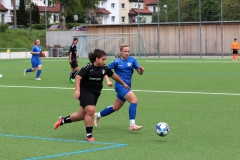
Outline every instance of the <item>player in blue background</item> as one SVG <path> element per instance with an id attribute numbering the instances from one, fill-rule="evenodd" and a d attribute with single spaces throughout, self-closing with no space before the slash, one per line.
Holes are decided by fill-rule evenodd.
<path id="1" fill-rule="evenodd" d="M 130 125 L 129 130 L 132 131 L 141 129 L 142 127 L 135 124 L 136 112 L 138 100 L 136 96 L 133 92 L 133 91 L 125 89 L 124 87 L 117 82 L 115 84 L 115 90 L 117 93 L 116 98 L 113 104 L 113 105 L 107 107 L 100 112 L 99 113 L 95 113 L 94 120 L 94 125 L 97 127 L 100 118 L 108 115 L 114 112 L 119 110 L 124 104 L 126 100 L 130 103 L 129 109 L 129 113 Z M 120 48 L 120 56 L 110 63 L 108 66 L 110 69 L 114 69 L 115 73 L 131 88 L 132 76 L 135 68 L 139 75 L 142 75 L 145 69 L 141 66 L 139 66 L 137 60 L 133 57 L 129 56 L 130 51 L 130 47 L 127 45 L 121 45 Z M 108 86 L 112 86 L 112 83 L 106 75 L 105 79 L 106 78 Z"/>
<path id="2" fill-rule="evenodd" d="M 31 68 L 24 70 L 24 75 L 25 77 L 27 73 L 30 72 L 34 72 L 38 66 L 38 71 L 37 71 L 35 80 L 42 80 L 39 77 L 41 73 L 42 67 L 42 63 L 40 59 L 41 54 L 42 50 L 42 48 L 40 46 L 40 41 L 41 40 L 37 39 L 34 44 L 35 44 L 32 48 L 30 53 L 32 54 L 31 62 L 32 64 L 32 68 Z"/>

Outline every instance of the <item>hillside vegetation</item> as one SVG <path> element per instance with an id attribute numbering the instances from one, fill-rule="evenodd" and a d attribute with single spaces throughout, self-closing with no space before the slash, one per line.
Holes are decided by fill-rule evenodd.
<path id="1" fill-rule="evenodd" d="M 12 48 L 12 51 L 23 51 L 23 49 L 13 49 L 16 48 L 25 48 L 29 51 L 32 47 L 36 39 L 40 39 L 43 50 L 48 50 L 48 48 L 46 46 L 46 31 L 44 30 L 34 30 L 30 31 L 29 29 L 7 29 L 7 31 L 5 32 L 0 32 L 0 52 L 7 50 L 2 48 Z"/>

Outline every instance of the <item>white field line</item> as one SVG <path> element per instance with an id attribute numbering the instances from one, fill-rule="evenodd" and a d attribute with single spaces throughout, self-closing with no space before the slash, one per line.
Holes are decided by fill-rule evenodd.
<path id="1" fill-rule="evenodd" d="M 200 61 L 190 60 L 184 61 L 186 60 L 181 61 L 177 61 L 176 59 L 176 61 L 172 60 L 163 61 L 157 60 L 146 60 L 146 62 L 155 63 L 236 63 L 228 60 L 229 61 Z"/>
<path id="2" fill-rule="evenodd" d="M 139 92 L 156 93 L 166 93 L 183 94 L 193 94 L 210 95 L 221 95 L 236 96 L 240 96 L 240 93 L 220 93 L 204 92 L 189 92 L 185 91 L 187 92 L 177 91 L 164 91 L 148 90 L 131 90 L 135 92 Z M 14 86 L 0 85 L 0 87 L 5 88 L 25 88 L 42 89 L 52 89 L 69 90 L 74 90 L 75 88 L 58 87 L 46 87 L 30 86 Z M 103 91 L 114 91 L 114 89 L 103 89 Z"/>

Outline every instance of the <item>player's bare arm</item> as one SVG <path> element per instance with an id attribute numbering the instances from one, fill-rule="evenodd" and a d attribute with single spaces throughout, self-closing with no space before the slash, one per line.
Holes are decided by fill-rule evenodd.
<path id="1" fill-rule="evenodd" d="M 108 86 L 111 87 L 113 86 L 113 83 L 112 83 L 107 75 L 105 75 L 105 79 L 107 83 Z"/>
<path id="2" fill-rule="evenodd" d="M 81 78 L 78 74 L 75 78 L 75 91 L 74 95 L 73 95 L 75 99 L 78 99 L 80 96 L 80 82 L 82 78 L 82 76 Z"/>

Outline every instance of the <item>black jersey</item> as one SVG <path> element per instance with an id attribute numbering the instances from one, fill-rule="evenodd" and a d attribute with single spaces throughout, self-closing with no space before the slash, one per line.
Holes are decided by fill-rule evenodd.
<path id="1" fill-rule="evenodd" d="M 79 72 L 78 75 L 82 77 L 82 79 L 80 83 L 80 87 L 83 88 L 91 90 L 91 91 L 100 93 L 103 87 L 102 81 L 103 81 L 105 75 L 109 76 L 110 77 L 114 74 L 112 70 L 110 69 L 105 65 L 101 67 L 97 67 L 91 62 L 90 62 L 84 66 Z"/>
<path id="2" fill-rule="evenodd" d="M 75 60 L 76 58 L 77 49 L 76 45 L 73 44 L 70 46 L 69 53 L 72 52 L 71 60 Z"/>

